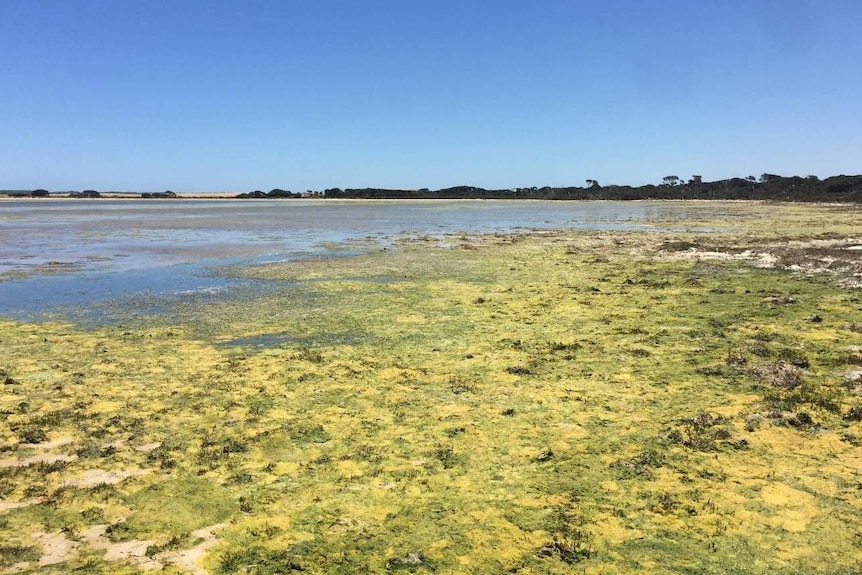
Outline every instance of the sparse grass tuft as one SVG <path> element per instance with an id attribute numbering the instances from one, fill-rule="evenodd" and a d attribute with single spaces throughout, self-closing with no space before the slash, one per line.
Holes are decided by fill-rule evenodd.
<path id="1" fill-rule="evenodd" d="M 222 554 L 218 566 L 218 572 L 223 574 L 244 573 L 253 573 L 257 575 L 281 575 L 293 572 L 305 571 L 298 554 L 292 553 L 292 549 L 273 550 L 260 546 L 251 546 L 241 549 L 228 551 Z"/>
<path id="2" fill-rule="evenodd" d="M 611 466 L 617 473 L 620 479 L 631 479 L 635 478 L 650 479 L 652 476 L 652 470 L 663 466 L 664 462 L 664 457 L 659 451 L 652 449 L 643 452 L 634 457 L 616 460 Z"/>
<path id="3" fill-rule="evenodd" d="M 692 418 L 683 420 L 665 436 L 671 444 L 677 444 L 696 451 L 715 451 L 727 447 L 735 449 L 747 449 L 747 443 L 745 439 L 735 440 L 732 432 L 725 417 L 702 412 Z"/>
<path id="4" fill-rule="evenodd" d="M 30 562 L 38 560 L 42 553 L 34 546 L 19 545 L 6 543 L 7 544 L 0 544 L 0 567 L 10 567 L 18 563 Z"/>

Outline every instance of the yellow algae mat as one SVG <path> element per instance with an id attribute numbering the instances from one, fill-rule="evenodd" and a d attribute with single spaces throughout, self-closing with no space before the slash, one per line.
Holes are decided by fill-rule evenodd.
<path id="1" fill-rule="evenodd" d="M 862 212 L 848 206 L 735 205 L 725 221 L 656 223 L 652 232 L 577 231 L 404 240 L 376 254 L 245 268 L 233 273 L 284 283 L 284 289 L 266 297 L 189 306 L 172 326 L 157 319 L 102 328 L 0 322 L 0 573 L 385 573 L 853 573 L 862 567 L 862 236 Z"/>

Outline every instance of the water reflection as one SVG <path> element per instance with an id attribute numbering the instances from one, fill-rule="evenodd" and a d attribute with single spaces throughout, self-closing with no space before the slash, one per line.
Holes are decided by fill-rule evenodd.
<path id="1" fill-rule="evenodd" d="M 280 261 L 335 253 L 356 242 L 373 243 L 404 235 L 437 236 L 462 232 L 507 232 L 525 229 L 645 229 L 649 218 L 684 218 L 719 217 L 733 205 L 673 202 L 412 201 L 364 201 L 298 200 L 274 201 L 208 200 L 146 201 L 129 200 L 0 201 L 0 315 L 25 319 L 37 314 L 56 313 L 129 297 L 134 294 L 152 294 L 166 299 L 188 297 L 222 297 L 238 286 L 238 281 L 212 273 L 217 266 L 268 261 Z"/>

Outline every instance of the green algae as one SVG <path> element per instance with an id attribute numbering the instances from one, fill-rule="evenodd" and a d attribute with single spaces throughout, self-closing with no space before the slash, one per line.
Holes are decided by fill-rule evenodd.
<path id="1" fill-rule="evenodd" d="M 70 459 L 52 467 L 1 467 L 4 503 L 28 505 L 0 514 L 0 535 L 23 549 L 38 545 L 32 533 L 59 529 L 77 544 L 67 566 L 89 563 L 94 572 L 144 568 L 134 557 L 107 562 L 81 534 L 93 523 L 116 525 L 114 539 L 188 548 L 191 529 L 227 523 L 202 565 L 212 573 L 317 572 L 518 573 L 836 573 L 859 569 L 862 450 L 846 438 L 862 436 L 862 423 L 847 416 L 861 405 L 859 393 L 844 380 L 862 343 L 860 292 L 836 286 L 847 274 L 757 267 L 756 261 L 726 257 L 759 246 L 822 238 L 847 239 L 860 220 L 857 210 L 760 205 L 735 207 L 727 221 L 698 222 L 697 227 L 736 230 L 705 235 L 621 232 L 559 232 L 458 238 L 442 246 L 410 239 L 377 254 L 255 267 L 242 272 L 291 285 L 284 292 L 253 301 L 216 302 L 185 308 L 183 325 L 80 329 L 67 325 L 2 323 L 3 367 L 14 379 L 0 400 L 0 460 L 61 453 Z M 119 481 L 79 487 L 67 483 L 91 470 L 142 470 Z M 57 445 L 21 443 L 21 433 L 38 429 Z M 267 334 L 280 334 L 274 346 L 225 346 L 218 342 L 266 341 Z"/>
<path id="2" fill-rule="evenodd" d="M 171 535 L 181 535 L 209 525 L 218 524 L 235 513 L 239 506 L 230 495 L 228 490 L 216 483 L 195 477 L 177 477 L 149 484 L 124 498 L 124 503 L 134 511 L 125 521 L 131 534 L 167 533 Z"/>

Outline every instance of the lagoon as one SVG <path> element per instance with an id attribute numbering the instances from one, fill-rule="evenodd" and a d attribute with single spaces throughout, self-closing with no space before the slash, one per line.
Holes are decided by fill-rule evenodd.
<path id="1" fill-rule="evenodd" d="M 222 267 L 355 253 L 378 248 L 399 237 L 439 237 L 463 233 L 497 233 L 549 229 L 650 230 L 657 221 L 687 221 L 697 228 L 697 222 L 752 213 L 731 202 L 575 202 L 448 200 L 436 201 L 267 200 L 68 200 L 11 200 L 0 202 L 0 316 L 22 320 L 61 316 L 70 319 L 92 316 L 93 308 L 109 302 L 121 302 L 119 309 L 139 313 L 155 312 L 183 300 L 223 297 L 243 289 L 266 290 L 265 283 L 234 279 L 221 272 Z"/>

